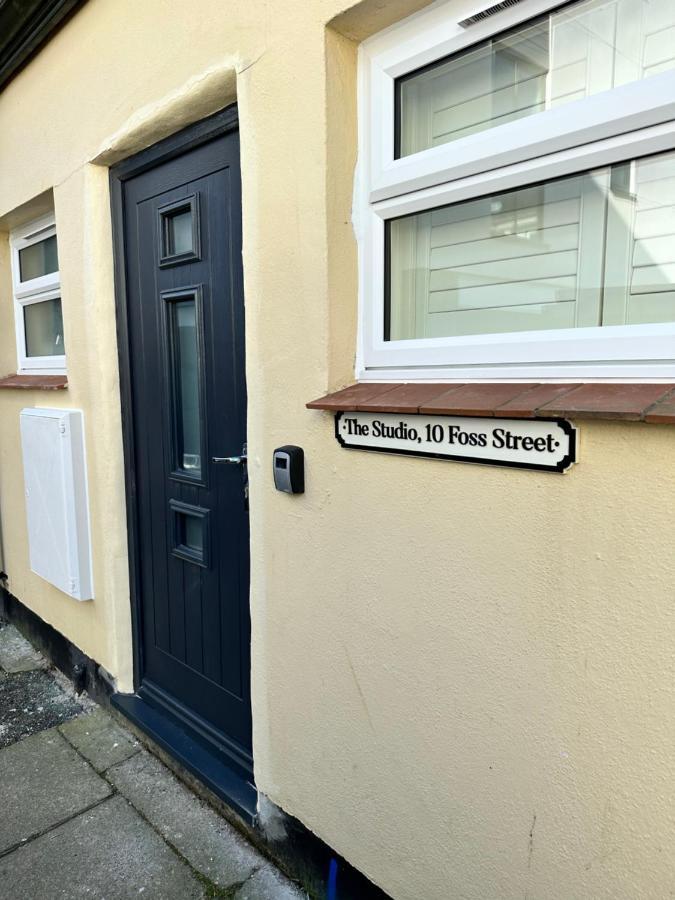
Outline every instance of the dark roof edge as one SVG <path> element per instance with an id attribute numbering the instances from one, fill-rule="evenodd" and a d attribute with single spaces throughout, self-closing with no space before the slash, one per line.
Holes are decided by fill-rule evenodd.
<path id="1" fill-rule="evenodd" d="M 25 0 L 19 5 L 8 0 L 0 1 L 0 92 L 20 69 L 40 48 L 75 9 L 86 0 Z"/>

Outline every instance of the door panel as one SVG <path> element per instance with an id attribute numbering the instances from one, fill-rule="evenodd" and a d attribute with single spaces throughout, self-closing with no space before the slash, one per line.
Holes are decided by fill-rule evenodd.
<path id="1" fill-rule="evenodd" d="M 241 209 L 238 132 L 232 131 L 125 181 L 123 191 L 127 308 L 129 338 L 139 561 L 141 689 L 165 698 L 203 730 L 220 735 L 222 742 L 245 761 L 250 759 L 251 737 L 250 689 L 249 540 L 246 465 L 217 465 L 211 458 L 240 455 L 246 439 L 246 399 L 244 357 L 244 315 L 241 261 Z"/>

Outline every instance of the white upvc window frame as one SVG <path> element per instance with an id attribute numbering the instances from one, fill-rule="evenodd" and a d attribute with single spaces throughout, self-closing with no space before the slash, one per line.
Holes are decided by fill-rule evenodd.
<path id="1" fill-rule="evenodd" d="M 11 262 L 13 285 L 14 307 L 17 350 L 18 374 L 67 374 L 65 354 L 57 356 L 27 356 L 26 345 L 24 311 L 27 306 L 61 297 L 60 275 L 58 271 L 25 281 L 21 280 L 19 252 L 27 247 L 56 235 L 55 214 L 48 214 L 12 232 L 10 236 Z"/>
<path id="2" fill-rule="evenodd" d="M 526 0 L 465 29 L 457 23 L 492 5 L 488 0 L 445 0 L 366 40 L 359 49 L 359 157 L 355 185 L 354 221 L 359 245 L 359 329 L 355 372 L 359 380 L 617 380 L 654 381 L 675 379 L 675 323 L 647 325 L 609 326 L 413 340 L 385 341 L 385 223 L 390 219 L 648 155 L 675 149 L 675 71 L 669 71 L 398 159 L 394 155 L 395 111 L 395 80 L 400 77 L 563 5 L 562 0 Z"/>

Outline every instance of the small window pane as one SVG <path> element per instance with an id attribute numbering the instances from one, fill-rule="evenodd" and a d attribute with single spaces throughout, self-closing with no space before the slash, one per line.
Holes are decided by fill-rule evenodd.
<path id="1" fill-rule="evenodd" d="M 58 271 L 57 239 L 55 235 L 33 244 L 19 251 L 20 280 L 23 282 Z"/>
<path id="2" fill-rule="evenodd" d="M 183 542 L 189 549 L 202 552 L 204 543 L 203 536 L 203 519 L 195 516 L 183 515 L 183 522 L 184 527 Z"/>
<path id="3" fill-rule="evenodd" d="M 206 568 L 209 564 L 208 554 L 209 534 L 209 511 L 205 508 L 191 505 L 171 498 L 169 505 L 173 518 L 173 542 L 172 555 L 187 562 Z"/>
<path id="4" fill-rule="evenodd" d="M 173 542 L 172 555 L 201 567 L 207 568 L 209 564 L 209 511 L 203 507 L 184 503 L 180 500 L 169 500 L 169 508 L 173 517 Z"/>
<path id="5" fill-rule="evenodd" d="M 167 242 L 166 255 L 169 256 L 192 252 L 194 250 L 193 243 L 193 222 L 192 211 L 189 209 L 167 217 L 166 223 L 167 231 Z"/>
<path id="6" fill-rule="evenodd" d="M 390 283 L 384 338 L 398 340 L 609 325 L 675 322 L 675 153 L 671 152 L 529 187 L 447 206 L 389 222 Z"/>
<path id="7" fill-rule="evenodd" d="M 675 1 L 666 0 L 586 0 L 565 7 L 534 23 L 526 24 L 399 80 L 400 157 L 447 143 L 546 110 L 675 68 Z"/>
<path id="8" fill-rule="evenodd" d="M 198 341 L 195 299 L 173 301 L 170 305 L 171 326 L 173 349 L 173 381 L 176 418 L 176 455 L 179 468 L 196 476 L 201 475 L 201 428 Z"/>
<path id="9" fill-rule="evenodd" d="M 24 306 L 24 320 L 26 352 L 26 357 L 57 356 L 65 355 L 61 301 L 60 297 Z"/>

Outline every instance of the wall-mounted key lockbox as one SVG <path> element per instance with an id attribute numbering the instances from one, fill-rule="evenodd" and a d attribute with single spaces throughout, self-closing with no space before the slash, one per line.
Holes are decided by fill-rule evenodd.
<path id="1" fill-rule="evenodd" d="M 298 494 L 304 492 L 304 452 L 302 448 L 294 445 L 286 445 L 276 449 L 273 454 L 273 469 L 275 486 L 277 490 L 289 493 Z"/>

